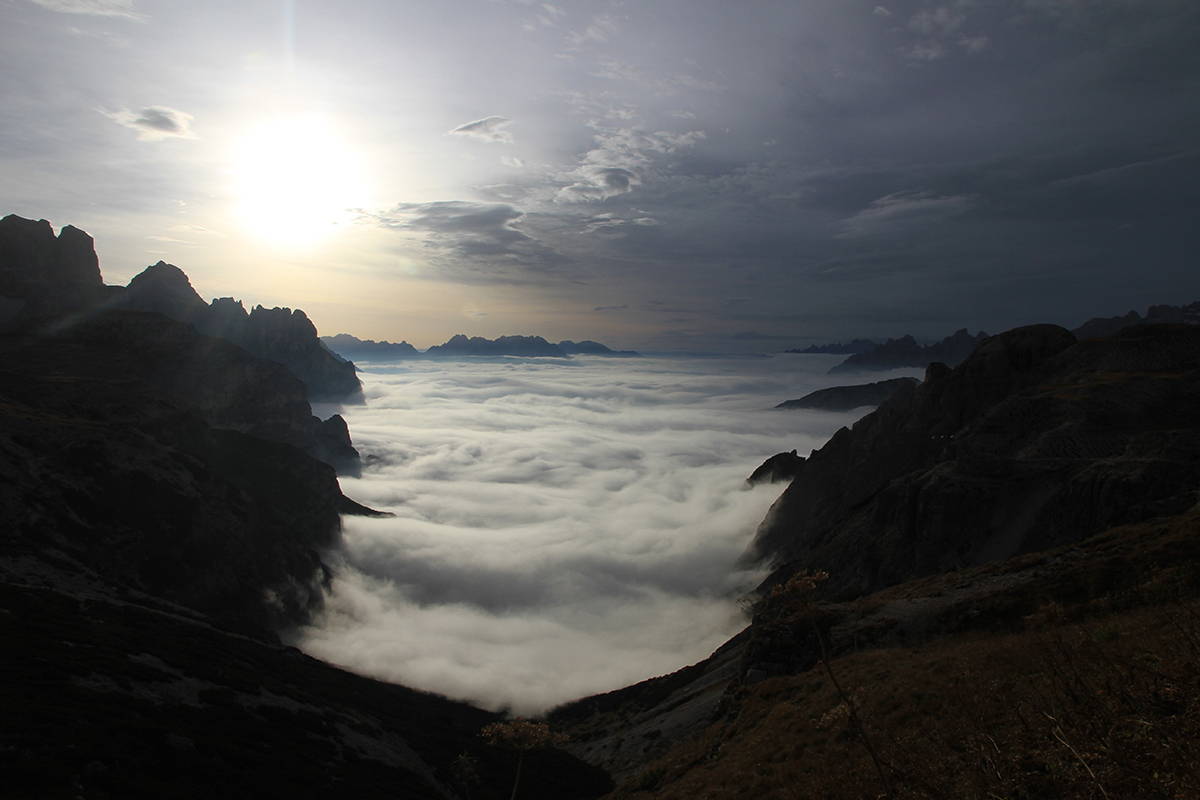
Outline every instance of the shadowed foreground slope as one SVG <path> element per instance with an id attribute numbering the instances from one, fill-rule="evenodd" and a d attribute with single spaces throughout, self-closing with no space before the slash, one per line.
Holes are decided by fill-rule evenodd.
<path id="1" fill-rule="evenodd" d="M 707 660 L 680 672 L 556 709 L 550 719 L 573 733 L 573 752 L 609 769 L 621 784 L 614 797 L 678 798 L 1043 797 L 1191 797 L 1200 795 L 1200 373 L 1200 327 L 1165 325 L 1133 327 L 1112 338 L 1077 343 L 1069 332 L 1049 325 L 1020 329 L 986 340 L 957 370 L 933 366 L 921 388 L 901 393 L 809 458 L 759 530 L 756 553 L 779 564 L 752 608 L 751 626 Z M 817 596 L 791 590 L 813 569 L 830 573 Z"/>

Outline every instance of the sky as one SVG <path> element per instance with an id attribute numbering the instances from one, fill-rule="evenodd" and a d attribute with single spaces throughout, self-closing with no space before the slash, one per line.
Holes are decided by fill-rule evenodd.
<path id="1" fill-rule="evenodd" d="M 321 331 L 431 346 L 457 333 L 599 340 L 613 347 L 652 350 L 768 352 L 854 337 L 939 339 L 960 328 L 993 332 L 1037 321 L 1077 326 L 1087 319 L 1200 299 L 1196 254 L 1200 247 L 1200 6 L 1193 0 L 554 0 L 159 2 L 152 0 L 0 0 L 0 211 L 82 228 L 95 237 L 106 282 L 122 283 L 160 258 L 183 268 L 201 295 L 304 309 Z"/>
<path id="2" fill-rule="evenodd" d="M 766 572 L 738 562 L 784 484 L 747 487 L 745 480 L 770 454 L 793 448 L 805 456 L 863 413 L 777 410 L 774 405 L 840 381 L 826 372 L 839 356 L 776 355 L 768 358 L 473 359 L 361 365 L 367 403 L 340 408 L 368 465 L 360 478 L 339 479 L 347 496 L 395 516 L 388 518 L 344 517 L 344 545 L 328 557 L 336 572 L 323 616 L 293 641 L 308 653 L 361 673 L 524 715 L 676 670 L 704 659 L 749 623 L 736 599 L 749 593 Z"/>

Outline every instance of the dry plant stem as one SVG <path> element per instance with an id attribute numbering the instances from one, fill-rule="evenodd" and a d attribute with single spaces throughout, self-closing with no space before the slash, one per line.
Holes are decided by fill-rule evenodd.
<path id="1" fill-rule="evenodd" d="M 864 727 L 858 716 L 855 705 L 850 697 L 841 686 L 830 666 L 827 649 L 822 634 L 813 617 L 809 613 L 809 619 L 816 635 L 821 651 L 823 665 L 835 689 L 847 707 L 849 717 L 857 732 L 861 738 L 874 764 L 886 797 L 893 798 L 893 793 L 882 764 Z"/>
<path id="2" fill-rule="evenodd" d="M 522 769 L 525 750 L 519 750 L 517 770 L 513 788 L 510 800 L 514 800 L 516 799 L 518 787 Z"/>
<path id="3" fill-rule="evenodd" d="M 1052 731 L 1054 736 L 1069 750 L 1084 767 L 1104 797 L 1108 799 L 1108 794 L 1090 767 L 1080 755 L 1067 741 L 1062 733 L 1061 728 L 1056 724 Z M 1046 715 L 1053 723 L 1058 721 L 1048 715 Z"/>

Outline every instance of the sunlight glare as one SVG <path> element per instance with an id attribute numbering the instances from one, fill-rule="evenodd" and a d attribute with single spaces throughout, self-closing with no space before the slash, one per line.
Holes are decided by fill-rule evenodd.
<path id="1" fill-rule="evenodd" d="M 238 154 L 236 175 L 240 214 L 245 224 L 257 234 L 278 242 L 305 243 L 330 232 L 351 219 L 350 207 L 361 204 L 363 189 L 362 171 L 357 157 L 323 120 L 307 118 L 275 121 L 258 126 L 242 140 Z"/>

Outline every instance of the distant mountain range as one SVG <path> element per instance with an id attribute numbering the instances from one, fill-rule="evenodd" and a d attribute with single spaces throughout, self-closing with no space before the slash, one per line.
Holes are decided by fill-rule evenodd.
<path id="1" fill-rule="evenodd" d="M 783 352 L 791 354 L 829 354 L 844 355 L 864 353 L 875 348 L 879 344 L 872 340 L 856 338 L 846 345 L 840 342 L 822 345 L 813 345 L 803 349 L 791 349 Z"/>
<path id="2" fill-rule="evenodd" d="M 962 362 L 988 335 L 981 331 L 973 336 L 964 328 L 936 343 L 922 346 L 910 334 L 881 344 L 867 339 L 854 339 L 849 344 L 833 343 L 783 351 L 790 354 L 849 354 L 847 359 L 829 370 L 830 374 L 845 372 L 907 368 L 922 368 L 939 361 L 953 368 Z M 1144 317 L 1133 309 L 1123 316 L 1091 319 L 1071 331 L 1079 340 L 1110 336 L 1127 327 L 1138 324 L 1200 324 L 1200 301 L 1181 306 L 1161 305 L 1151 306 Z"/>
<path id="3" fill-rule="evenodd" d="M 636 351 L 615 351 L 600 343 L 588 340 L 577 342 L 566 340 L 554 344 L 539 336 L 503 336 L 493 340 L 481 337 L 470 337 L 460 334 L 454 336 L 444 344 L 433 346 L 422 352 L 406 342 L 394 343 L 384 341 L 362 340 L 349 334 L 320 337 L 324 346 L 336 356 L 346 360 L 389 360 L 469 356 L 480 357 L 553 357 L 564 358 L 576 355 L 591 355 L 623 358 L 640 356 Z"/>

